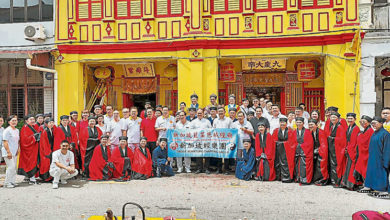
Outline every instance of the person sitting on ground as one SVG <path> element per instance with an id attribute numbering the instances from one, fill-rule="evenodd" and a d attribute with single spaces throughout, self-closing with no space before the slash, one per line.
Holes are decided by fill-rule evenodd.
<path id="1" fill-rule="evenodd" d="M 139 179 L 144 180 L 150 178 L 152 175 L 152 159 L 149 148 L 147 146 L 147 138 L 145 137 L 141 137 L 140 142 L 140 146 L 134 150 L 134 156 L 132 162 L 132 179 Z"/>
<path id="2" fill-rule="evenodd" d="M 238 158 L 235 172 L 235 176 L 240 179 L 249 181 L 252 176 L 255 168 L 255 152 L 253 148 L 251 146 L 251 140 L 249 139 L 244 139 L 243 141 L 244 145 L 243 156 L 242 158 Z"/>
<path id="3" fill-rule="evenodd" d="M 77 176 L 78 172 L 75 168 L 74 157 L 74 153 L 69 150 L 70 144 L 67 140 L 63 140 L 60 145 L 60 149 L 53 152 L 52 157 L 52 161 L 50 169 L 50 174 L 53 178 L 53 189 L 58 189 L 59 180 L 60 182 L 61 180 L 61 184 L 67 184 L 66 180 L 71 178 Z"/>
<path id="4" fill-rule="evenodd" d="M 129 147 L 127 142 L 128 138 L 127 136 L 122 136 L 120 137 L 119 138 L 119 147 L 114 149 L 111 157 L 115 167 L 114 176 L 113 178 L 117 180 L 118 181 L 126 181 L 130 180 L 132 171 L 131 170 L 131 162 L 133 161 L 133 157 L 134 157 L 133 153 Z"/>
<path id="5" fill-rule="evenodd" d="M 156 170 L 156 175 L 157 177 L 161 177 L 163 175 L 170 176 L 174 176 L 174 173 L 172 168 L 169 164 L 172 158 L 168 157 L 167 144 L 167 138 L 160 138 L 159 141 L 159 145 L 153 152 L 153 165 Z"/>
<path id="6" fill-rule="evenodd" d="M 101 143 L 94 148 L 93 155 L 90 164 L 89 168 L 90 170 L 90 176 L 89 180 L 108 180 L 112 178 L 115 167 L 111 160 L 111 151 L 110 146 L 106 143 L 108 143 L 109 137 L 108 135 L 102 135 L 101 138 Z"/>

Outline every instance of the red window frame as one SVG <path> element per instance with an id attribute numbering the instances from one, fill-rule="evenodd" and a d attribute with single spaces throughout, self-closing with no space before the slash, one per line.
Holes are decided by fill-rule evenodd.
<path id="1" fill-rule="evenodd" d="M 255 12 L 259 12 L 272 11 L 282 11 L 287 10 L 287 0 L 283 0 L 284 2 L 284 7 L 282 8 L 272 8 L 272 0 L 268 0 L 268 5 L 269 5 L 268 9 L 257 9 L 257 1 L 259 0 L 253 0 L 253 7 Z"/>
<path id="2" fill-rule="evenodd" d="M 114 15 L 115 19 L 138 19 L 142 17 L 143 15 L 143 0 L 140 0 L 141 4 L 140 5 L 141 15 L 139 16 L 131 16 L 131 6 L 130 2 L 135 0 L 114 0 Z M 128 15 L 125 17 L 119 17 L 117 14 L 117 2 L 128 2 Z"/>
<path id="3" fill-rule="evenodd" d="M 243 1 L 241 0 L 239 0 L 240 7 L 239 7 L 240 9 L 239 10 L 235 10 L 229 11 L 228 8 L 228 0 L 225 0 L 225 11 L 214 11 L 214 0 L 211 0 L 211 14 L 225 14 L 242 13 L 243 11 Z"/>
<path id="4" fill-rule="evenodd" d="M 86 2 L 78 2 L 81 0 L 76 0 L 76 13 L 77 21 L 97 21 L 102 20 L 103 16 L 103 0 L 89 0 Z M 92 3 L 100 3 L 101 5 L 101 14 L 100 18 L 92 18 Z M 79 18 L 79 5 L 81 4 L 88 4 L 88 18 L 83 19 Z"/>
<path id="5" fill-rule="evenodd" d="M 154 8 L 155 16 L 156 18 L 171 17 L 178 17 L 183 16 L 184 12 L 184 0 L 181 0 L 181 13 L 179 14 L 171 14 L 171 0 L 166 0 L 167 2 L 167 14 L 165 15 L 158 15 L 157 12 L 157 0 L 154 0 Z"/>
<path id="6" fill-rule="evenodd" d="M 302 6 L 302 0 L 299 0 L 299 3 L 298 8 L 301 9 L 312 9 L 327 8 L 333 8 L 334 2 L 333 0 L 330 0 L 330 4 L 328 5 L 324 5 L 318 6 L 317 3 L 318 5 L 318 0 L 313 0 L 313 6 Z"/>

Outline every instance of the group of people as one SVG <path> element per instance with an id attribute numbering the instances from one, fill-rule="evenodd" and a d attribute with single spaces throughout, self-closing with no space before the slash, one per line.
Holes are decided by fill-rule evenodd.
<path id="1" fill-rule="evenodd" d="M 253 98 L 251 105 L 248 99 L 242 99 L 242 105 L 237 105 L 235 96 L 230 94 L 228 105 L 218 105 L 216 95 L 210 95 L 210 104 L 201 109 L 198 100 L 198 95 L 192 94 L 189 108 L 183 101 L 174 117 L 167 106 L 158 105 L 153 109 L 150 102 L 145 102 L 145 109 L 139 113 L 136 107 L 122 109 L 122 119 L 119 111 L 110 106 L 105 106 L 105 116 L 101 105 L 95 105 L 92 113 L 87 110 L 81 111 L 81 120 L 76 110 L 60 117 L 60 124 L 56 126 L 50 114 L 29 115 L 24 118 L 25 124 L 20 131 L 16 127 L 18 120 L 16 116 L 10 116 L 7 120 L 8 127 L 0 129 L 3 156 L 7 165 L 4 187 L 11 188 L 16 187 L 15 178 L 16 174 L 24 175 L 30 184 L 38 184 L 37 177 L 42 181 L 53 181 L 53 188 L 58 188 L 59 183 L 66 184 L 66 180 L 80 174 L 82 178 L 96 181 L 112 179 L 118 181 L 175 175 L 172 166 L 176 163 L 178 173 L 184 172 L 191 173 L 191 158 L 168 158 L 167 133 L 169 129 L 225 128 L 238 129 L 237 159 L 208 158 L 196 157 L 196 173 L 211 173 L 211 162 L 215 167 L 215 173 L 235 174 L 237 178 L 248 180 L 294 182 L 321 185 L 331 184 L 336 187 L 343 187 L 380 198 L 389 198 L 390 140 L 390 108 L 382 109 L 382 117 L 361 116 L 360 127 L 356 124 L 356 114 L 348 113 L 345 120 L 339 115 L 337 107 L 328 107 L 325 113 L 327 120 L 322 122 L 319 110 L 313 110 L 309 115 L 303 102 L 286 116 L 282 115 L 278 105 L 269 100 Z M 0 117 L 0 128 L 5 121 Z"/>

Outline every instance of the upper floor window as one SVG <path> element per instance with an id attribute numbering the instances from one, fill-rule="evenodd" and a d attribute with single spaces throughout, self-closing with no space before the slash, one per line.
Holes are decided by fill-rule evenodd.
<path id="1" fill-rule="evenodd" d="M 140 0 L 115 0 L 115 15 L 116 19 L 135 18 L 140 18 L 142 15 L 142 1 Z"/>
<path id="2" fill-rule="evenodd" d="M 300 8 L 304 9 L 311 8 L 324 8 L 333 7 L 333 0 L 300 0 Z"/>
<path id="3" fill-rule="evenodd" d="M 240 0 L 213 0 L 211 3 L 211 9 L 212 13 L 216 14 L 229 13 L 237 13 L 242 12 L 242 1 Z"/>
<path id="4" fill-rule="evenodd" d="M 285 10 L 286 8 L 286 0 L 255 0 L 255 11 L 272 11 Z"/>
<path id="5" fill-rule="evenodd" d="M 76 0 L 77 8 L 76 7 L 77 13 L 77 20 L 81 21 L 98 20 L 102 19 L 103 15 L 103 0 Z"/>
<path id="6" fill-rule="evenodd" d="M 183 0 L 155 0 L 155 16 L 158 17 L 165 17 L 182 16 L 183 14 Z"/>
<path id="7" fill-rule="evenodd" d="M 0 0 L 0 23 L 26 22 L 50 21 L 54 20 L 53 19 L 53 0 Z"/>

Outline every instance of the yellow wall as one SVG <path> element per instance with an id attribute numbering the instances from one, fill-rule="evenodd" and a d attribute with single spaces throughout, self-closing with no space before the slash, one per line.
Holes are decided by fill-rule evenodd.
<path id="1" fill-rule="evenodd" d="M 312 56 L 322 60 L 321 77 L 305 84 L 305 87 L 316 88 L 325 87 L 326 106 L 335 105 L 340 107 L 340 111 L 343 115 L 353 109 L 353 102 L 359 103 L 359 96 L 353 98 L 355 81 L 359 85 L 355 70 L 355 62 L 359 57 L 346 58 L 344 54 L 351 52 L 343 34 L 353 34 L 359 23 L 358 18 L 354 19 L 351 12 L 359 10 L 356 4 L 352 1 L 347 5 L 345 0 L 341 5 L 334 4 L 333 7 L 308 9 L 297 7 L 302 1 L 285 1 L 285 8 L 278 11 L 258 12 L 254 11 L 254 0 L 242 0 L 243 12 L 215 14 L 204 8 L 211 8 L 211 1 L 193 1 L 185 0 L 186 9 L 182 15 L 174 17 L 157 17 L 154 8 L 154 1 L 144 1 L 143 9 L 152 13 L 137 19 L 115 19 L 114 0 L 102 1 L 103 18 L 83 21 L 77 19 L 76 0 L 60 1 L 57 17 L 56 41 L 58 48 L 63 60 L 55 62 L 58 71 L 59 115 L 67 114 L 72 110 L 80 110 L 84 108 L 84 85 L 93 87 L 93 82 L 85 83 L 88 78 L 83 70 L 83 65 L 114 65 L 117 78 L 114 82 L 118 108 L 122 106 L 120 77 L 123 71 L 118 63 L 129 62 L 155 62 L 156 73 L 160 75 L 169 63 L 176 63 L 178 67 L 178 78 L 172 87 L 178 91 L 178 103 L 183 101 L 189 104 L 189 98 L 194 92 L 198 94 L 201 106 L 207 105 L 210 93 L 218 94 L 218 88 L 223 89 L 225 84 L 218 82 L 218 64 L 228 61 L 233 62 L 236 71 L 241 71 L 241 59 L 253 57 L 288 57 L 287 71 L 294 71 L 293 65 L 297 59 L 310 60 Z M 305 41 L 300 45 L 275 45 L 284 39 L 301 38 L 316 37 L 318 46 L 305 46 Z M 169 79 L 161 79 L 159 90 L 160 103 L 165 105 L 165 91 L 172 89 Z M 259 41 L 269 39 L 270 44 L 251 48 L 245 40 Z M 216 46 L 230 46 L 233 39 L 243 41 L 242 48 L 236 46 L 231 49 L 220 49 Z M 153 50 L 157 43 L 167 43 L 165 49 Z M 290 24 L 291 15 L 296 15 L 297 21 L 295 26 Z M 317 36 L 334 38 L 337 42 L 323 40 Z M 83 50 L 87 46 L 93 46 L 90 53 Z M 342 21 L 336 21 L 336 16 L 340 12 Z M 132 49 L 134 43 L 145 43 Z M 355 105 L 355 112 L 359 114 L 359 107 Z M 357 85 L 356 94 L 360 93 Z M 249 7 L 243 7 L 247 2 Z M 246 21 L 251 21 L 248 27 Z M 231 41 L 225 44 L 225 40 Z"/>

